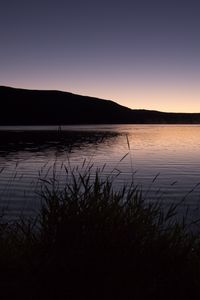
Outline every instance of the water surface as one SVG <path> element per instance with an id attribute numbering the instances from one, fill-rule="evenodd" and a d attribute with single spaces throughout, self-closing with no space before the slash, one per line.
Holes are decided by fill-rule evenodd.
<path id="1" fill-rule="evenodd" d="M 196 125 L 89 125 L 84 126 L 62 126 L 61 130 L 56 126 L 25 126 L 14 127 L 8 126 L 0 128 L 0 206 L 12 216 L 20 215 L 18 213 L 31 214 L 37 211 L 40 201 L 35 195 L 39 188 L 41 182 L 38 178 L 51 176 L 53 165 L 62 184 L 66 179 L 66 172 L 64 166 L 71 167 L 79 166 L 79 169 L 93 164 L 92 173 L 97 168 L 104 168 L 103 176 L 113 176 L 116 188 L 128 183 L 133 180 L 136 185 L 141 186 L 146 197 L 152 200 L 160 198 L 166 203 L 177 202 L 186 197 L 185 205 L 189 204 L 195 215 L 199 215 L 200 191 L 200 126 Z"/>

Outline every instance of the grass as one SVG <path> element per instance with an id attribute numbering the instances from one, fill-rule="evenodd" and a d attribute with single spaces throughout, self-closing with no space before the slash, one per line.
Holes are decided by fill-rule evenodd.
<path id="1" fill-rule="evenodd" d="M 72 169 L 69 182 L 61 189 L 55 176 L 50 180 L 43 180 L 40 194 L 42 202 L 41 210 L 36 220 L 21 219 L 12 223 L 6 223 L 2 217 L 0 228 L 0 288 L 2 299 L 12 299 L 17 296 L 21 299 L 144 299 L 200 299 L 200 241 L 198 232 L 193 233 L 189 230 L 185 219 L 177 221 L 176 216 L 176 205 L 172 205 L 164 210 L 159 202 L 154 203 L 145 201 L 141 190 L 133 185 L 125 186 L 119 190 L 114 190 L 111 178 L 103 179 L 98 171 L 93 177 L 90 171 L 75 173 Z"/>
<path id="2" fill-rule="evenodd" d="M 67 299 L 72 300 L 79 299 L 83 300 L 94 299 L 129 299 L 200 299 L 200 239 L 197 222 L 197 231 L 191 231 L 186 218 L 177 218 L 177 203 L 163 208 L 161 201 L 148 201 L 148 193 L 143 194 L 141 189 L 134 185 L 134 177 L 131 184 L 120 189 L 113 185 L 113 179 L 121 173 L 117 165 L 106 179 L 103 173 L 104 167 L 93 174 L 91 162 L 84 161 L 81 169 L 73 168 L 68 160 L 69 166 L 66 170 L 66 184 L 61 186 L 61 171 L 56 177 L 55 166 L 44 175 L 40 174 L 41 189 L 39 195 L 41 199 L 41 208 L 36 219 L 22 218 L 18 221 L 8 222 L 2 215 L 0 223 L 0 290 L 2 299 L 11 299 L 15 298 L 32 300 L 41 299 Z M 128 152 L 121 158 L 120 162 L 130 155 L 130 163 L 133 170 L 133 165 L 128 137 L 126 135 Z M 51 173 L 53 178 L 48 179 Z M 156 180 L 157 174 L 151 183 Z"/>

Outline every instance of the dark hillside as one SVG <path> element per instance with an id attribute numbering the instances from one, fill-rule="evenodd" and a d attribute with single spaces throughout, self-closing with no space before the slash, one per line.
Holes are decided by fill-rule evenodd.
<path id="1" fill-rule="evenodd" d="M 82 96 L 66 92 L 57 91 L 31 90 L 19 89 L 0 86 L 0 98 L 1 102 L 0 119 L 0 125 L 40 125 L 44 124 L 48 125 L 71 124 L 90 124 L 113 123 L 148 123 L 152 124 L 161 123 L 165 124 L 166 123 L 172 124 L 181 123 L 200 123 L 200 114 L 178 113 L 165 113 L 157 111 L 141 110 L 132 110 L 109 100 L 104 100 L 86 96 Z"/>
<path id="2" fill-rule="evenodd" d="M 71 93 L 56 91 L 42 91 L 18 89 L 4 87 L 0 87 L 1 110 L 0 117 L 0 124 L 63 124 L 86 123 L 111 123 L 131 121 L 132 110 L 119 105 L 114 102 L 90 97 L 76 95 Z"/>

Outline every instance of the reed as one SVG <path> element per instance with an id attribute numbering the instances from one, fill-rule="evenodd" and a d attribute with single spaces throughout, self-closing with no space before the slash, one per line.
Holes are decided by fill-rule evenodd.
<path id="1" fill-rule="evenodd" d="M 151 202 L 144 200 L 142 190 L 132 184 L 124 187 L 119 190 L 114 190 L 112 178 L 102 178 L 98 170 L 93 177 L 89 168 L 84 172 L 76 172 L 72 169 L 65 172 L 70 172 L 70 179 L 62 189 L 54 173 L 52 179 L 41 180 L 41 210 L 36 220 L 21 219 L 12 223 L 5 223 L 2 218 L 0 229 L 0 280 L 1 293 L 6 295 L 9 300 L 18 294 L 23 299 L 137 299 L 198 299 L 200 295 L 200 242 L 198 233 L 193 233 L 188 229 L 186 220 L 183 218 L 181 222 L 175 218 L 177 206 L 173 205 L 163 210 L 160 202 Z"/>

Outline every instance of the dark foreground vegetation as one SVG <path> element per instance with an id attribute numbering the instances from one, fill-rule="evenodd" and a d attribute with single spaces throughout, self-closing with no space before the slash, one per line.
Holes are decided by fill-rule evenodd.
<path id="1" fill-rule="evenodd" d="M 0 115 L 0 125 L 49 125 L 72 124 L 139 124 L 200 124 L 200 113 L 167 113 L 142 109 L 130 109 L 118 104 L 113 101 L 100 99 L 92 97 L 78 95 L 66 92 L 57 91 L 33 90 L 18 89 L 14 88 L 0 86 L 0 97 L 2 105 Z"/>
<path id="2" fill-rule="evenodd" d="M 0 229 L 0 290 L 2 299 L 128 299 L 200 299 L 200 242 L 198 233 L 192 234 L 183 222 L 177 221 L 174 216 L 176 207 L 172 205 L 163 211 L 158 202 L 153 204 L 143 200 L 142 193 L 132 185 L 119 191 L 113 191 L 112 183 L 108 179 L 104 181 L 97 175 L 93 179 L 87 172 L 81 175 L 71 177 L 72 182 L 66 184 L 65 188 L 60 191 L 59 184 L 56 180 L 45 180 L 41 190 L 42 204 L 41 211 L 36 221 L 23 220 L 12 223 L 7 223 L 2 219 Z"/>

